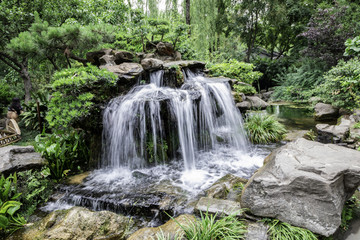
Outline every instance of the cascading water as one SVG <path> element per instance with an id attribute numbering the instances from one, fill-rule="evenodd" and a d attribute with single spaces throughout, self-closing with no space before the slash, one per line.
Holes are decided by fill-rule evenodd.
<path id="1" fill-rule="evenodd" d="M 115 211 L 128 212 L 125 208 L 137 206 L 142 209 L 150 206 L 154 208 L 165 209 L 161 203 L 165 193 L 170 195 L 173 202 L 177 198 L 172 195 L 174 191 L 188 196 L 187 200 L 191 199 L 227 173 L 231 173 L 243 177 L 249 177 L 262 163 L 263 156 L 255 155 L 251 150 L 242 126 L 242 117 L 232 98 L 229 84 L 224 81 L 214 80 L 195 74 L 188 70 L 184 72 L 185 82 L 179 90 L 163 86 L 163 70 L 154 72 L 150 74 L 150 84 L 136 86 L 127 94 L 114 99 L 110 102 L 104 112 L 103 121 L 103 153 L 100 169 L 93 172 L 82 185 L 75 187 L 63 187 L 67 194 L 60 201 L 76 205 L 82 205 L 97 210 L 107 209 Z M 48 210 L 53 210 L 53 206 L 48 206 Z M 185 208 L 184 204 L 178 211 Z M 55 208 L 60 207 L 55 204 Z"/>

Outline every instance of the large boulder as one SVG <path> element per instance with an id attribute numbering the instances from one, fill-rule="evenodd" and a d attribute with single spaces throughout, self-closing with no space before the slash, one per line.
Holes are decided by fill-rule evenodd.
<path id="1" fill-rule="evenodd" d="M 114 56 L 114 60 L 116 64 L 120 64 L 126 62 L 132 62 L 134 59 L 134 54 L 130 53 L 132 52 L 124 51 L 113 51 L 112 53 Z"/>
<path id="2" fill-rule="evenodd" d="M 156 46 L 156 53 L 160 56 L 167 56 L 174 57 L 175 53 L 174 48 L 172 44 L 167 42 L 159 42 Z"/>
<path id="3" fill-rule="evenodd" d="M 240 192 L 239 190 L 242 186 L 246 184 L 248 180 L 231 174 L 227 174 L 214 183 L 213 185 L 206 190 L 206 196 L 210 198 L 226 199 L 231 200 L 237 201 L 240 195 L 241 190 Z"/>
<path id="4" fill-rule="evenodd" d="M 91 63 L 97 66 L 99 66 L 101 65 L 100 60 L 101 57 L 105 55 L 110 55 L 112 51 L 112 49 L 103 49 L 96 51 L 92 52 L 88 52 L 86 55 L 86 59 Z"/>
<path id="5" fill-rule="evenodd" d="M 354 150 L 331 144 L 324 144 L 303 139 L 299 139 L 294 142 L 289 143 L 274 152 L 266 158 L 266 164 L 255 173 L 243 190 L 241 200 L 241 206 L 248 209 L 255 215 L 266 217 L 273 217 L 289 223 L 293 225 L 306 228 L 316 233 L 326 236 L 330 236 L 337 230 L 341 223 L 341 216 L 343 207 L 346 200 L 350 198 L 360 184 L 360 152 Z"/>
<path id="6" fill-rule="evenodd" d="M 75 239 L 79 240 L 96 239 L 108 240 L 117 239 L 126 239 L 129 230 L 133 229 L 133 223 L 130 218 L 107 211 L 94 212 L 84 208 L 78 207 L 74 207 L 68 210 L 59 210 L 51 213 L 43 219 L 31 225 L 26 227 L 24 231 L 13 236 L 8 240 L 16 239 L 31 240 L 38 239 L 71 240 Z"/>
<path id="7" fill-rule="evenodd" d="M 142 60 L 141 59 L 141 64 L 144 69 L 146 70 L 150 70 L 161 69 L 163 66 L 164 62 L 158 59 L 152 58 L 146 58 Z"/>
<path id="8" fill-rule="evenodd" d="M 242 210 L 239 202 L 234 202 L 236 201 L 218 199 L 206 197 L 202 197 L 197 203 L 195 207 L 195 211 L 200 212 L 206 212 L 211 214 L 224 215 L 222 214 L 229 215 L 236 213 L 236 216 L 242 216 Z"/>
<path id="9" fill-rule="evenodd" d="M 236 107 L 240 109 L 241 111 L 252 110 L 250 109 L 254 110 L 265 109 L 268 105 L 266 102 L 259 97 L 257 96 L 246 96 L 246 98 L 242 100 L 244 101 L 236 104 Z"/>
<path id="10" fill-rule="evenodd" d="M 40 167 L 45 164 L 44 160 L 39 153 L 35 152 L 34 148 L 31 146 L 6 146 L 0 148 L 0 173 L 7 172 L 12 172 L 20 170 L 27 170 L 25 169 Z"/>
<path id="11" fill-rule="evenodd" d="M 123 63 L 119 65 L 110 66 L 110 65 L 101 66 L 100 68 L 104 68 L 113 73 L 119 76 L 119 78 L 131 79 L 140 75 L 143 71 L 143 69 L 141 65 L 137 63 Z"/>
<path id="12" fill-rule="evenodd" d="M 317 103 L 314 108 L 315 112 L 315 119 L 320 121 L 325 120 L 331 120 L 336 119 L 339 115 L 339 109 L 329 104 L 319 103 Z"/>
<path id="13" fill-rule="evenodd" d="M 196 218 L 192 215 L 190 215 L 186 214 L 170 220 L 166 223 L 165 224 L 155 228 L 143 228 L 137 231 L 128 238 L 128 240 L 150 240 L 157 239 L 157 236 L 163 236 L 167 237 L 164 239 L 174 239 L 175 235 L 179 237 L 177 239 L 183 239 L 179 236 L 184 236 L 184 230 L 183 232 L 182 227 L 188 226 L 190 224 L 196 221 Z"/>

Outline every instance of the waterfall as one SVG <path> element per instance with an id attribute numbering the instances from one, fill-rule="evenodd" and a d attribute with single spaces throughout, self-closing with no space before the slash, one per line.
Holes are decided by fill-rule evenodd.
<path id="1" fill-rule="evenodd" d="M 113 168 L 126 167 L 133 169 L 146 167 L 149 163 L 161 164 L 173 158 L 182 158 L 185 170 L 191 170 L 196 168 L 196 159 L 200 150 L 216 149 L 224 144 L 246 152 L 249 146 L 242 125 L 242 120 L 240 112 L 235 106 L 228 83 L 209 79 L 202 76 L 198 76 L 188 70 L 185 74 L 186 80 L 181 89 L 175 89 L 163 86 L 163 70 L 150 73 L 150 84 L 137 86 L 130 91 L 127 95 L 116 98 L 111 101 L 104 112 L 103 123 L 104 128 L 103 133 L 103 146 L 102 168 L 109 167 Z"/>

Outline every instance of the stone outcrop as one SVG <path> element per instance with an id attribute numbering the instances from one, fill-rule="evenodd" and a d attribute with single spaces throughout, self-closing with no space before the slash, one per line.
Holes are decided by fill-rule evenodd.
<path id="1" fill-rule="evenodd" d="M 164 62 L 158 59 L 152 58 L 146 58 L 142 60 L 141 59 L 141 64 L 144 69 L 147 70 L 151 70 L 162 69 L 163 67 Z"/>
<path id="2" fill-rule="evenodd" d="M 231 200 L 238 201 L 241 199 L 239 199 L 241 191 L 239 191 L 240 187 L 241 186 L 247 183 L 247 179 L 241 178 L 231 174 L 228 174 L 223 177 L 214 183 L 210 188 L 206 190 L 206 196 L 210 198 L 226 199 Z"/>
<path id="3" fill-rule="evenodd" d="M 38 222 L 26 227 L 24 231 L 8 239 L 8 240 L 17 239 L 29 240 L 40 239 L 52 239 L 71 240 L 75 239 L 79 240 L 96 239 L 108 240 L 113 239 L 126 239 L 129 230 L 133 229 L 133 223 L 130 218 L 107 211 L 94 212 L 84 208 L 78 207 L 74 207 L 68 210 L 59 210 L 51 213 L 46 217 Z"/>
<path id="4" fill-rule="evenodd" d="M 345 139 L 348 138 L 350 131 L 350 127 L 352 123 L 352 122 L 349 118 L 349 116 L 345 117 L 342 117 L 339 125 L 319 124 L 316 125 L 316 129 L 318 134 L 318 141 L 324 143 L 337 143 L 344 142 Z"/>
<path id="5" fill-rule="evenodd" d="M 195 209 L 195 211 L 200 212 L 200 211 L 204 213 L 207 212 L 211 214 L 216 214 L 219 216 L 226 214 L 224 215 L 230 215 L 236 213 L 236 216 L 242 216 L 242 212 L 241 207 L 239 202 L 234 202 L 236 201 L 218 199 L 205 197 L 202 197 L 197 203 Z"/>
<path id="6" fill-rule="evenodd" d="M 128 239 L 129 240 L 150 240 L 157 239 L 157 236 L 162 236 L 169 237 L 165 239 L 174 239 L 175 236 L 179 237 L 176 239 L 182 239 L 181 237 L 184 233 L 180 225 L 182 226 L 186 226 L 191 223 L 196 221 L 196 218 L 192 215 L 182 215 L 178 217 L 170 220 L 166 223 L 165 224 L 155 228 L 143 228 L 137 231 L 131 235 Z"/>
<path id="7" fill-rule="evenodd" d="M 268 230 L 268 228 L 264 223 L 258 222 L 254 223 L 251 223 L 248 225 L 247 232 L 245 236 L 245 239 L 248 240 L 266 240 L 270 239 L 267 232 Z"/>
<path id="8" fill-rule="evenodd" d="M 6 146 L 0 148 L 0 173 L 7 172 L 11 172 L 20 170 L 24 170 L 36 167 L 40 167 L 45 164 L 44 160 L 39 153 L 35 152 L 34 148 L 31 146 Z"/>
<path id="9" fill-rule="evenodd" d="M 315 119 L 320 121 L 327 120 L 332 120 L 336 119 L 339 115 L 339 109 L 332 106 L 333 105 L 321 103 L 317 103 L 314 108 L 315 112 Z"/>
<path id="10" fill-rule="evenodd" d="M 241 200 L 241 206 L 248 209 L 255 215 L 266 217 L 273 217 L 296 226 L 304 227 L 314 232 L 325 236 L 329 236 L 333 234 L 341 224 L 341 214 L 345 202 L 354 192 L 360 184 L 360 152 L 354 150 L 331 144 L 324 144 L 303 139 L 299 139 L 294 142 L 289 143 L 274 152 L 266 158 L 266 164 L 255 173 L 243 190 Z"/>
<path id="11" fill-rule="evenodd" d="M 100 66 L 100 68 L 104 68 L 111 72 L 112 72 L 121 78 L 128 79 L 132 79 L 135 77 L 139 76 L 143 71 L 143 69 L 141 65 L 137 63 L 123 63 L 119 65 L 104 65 Z"/>
<path id="12" fill-rule="evenodd" d="M 244 111 L 252 109 L 254 110 L 265 109 L 268 105 L 267 103 L 257 96 L 246 96 L 245 99 L 243 97 L 243 102 L 237 103 L 236 106 L 237 107 L 242 111 Z"/>

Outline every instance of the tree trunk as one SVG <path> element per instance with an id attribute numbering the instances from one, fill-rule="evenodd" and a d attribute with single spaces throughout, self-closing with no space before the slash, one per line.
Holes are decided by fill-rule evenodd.
<path id="1" fill-rule="evenodd" d="M 186 24 L 189 25 L 189 30 L 188 34 L 189 36 L 191 35 L 191 31 L 190 27 L 191 23 L 190 6 L 190 0 L 184 0 L 186 1 L 185 5 L 186 3 L 185 10 L 186 8 L 185 14 L 186 12 Z"/>
<path id="2" fill-rule="evenodd" d="M 25 98 L 25 103 L 28 103 L 30 101 L 31 97 L 32 85 L 31 80 L 27 67 L 27 65 L 22 64 L 21 72 L 20 75 L 24 82 Z"/>

